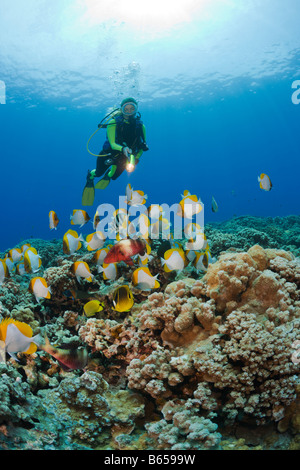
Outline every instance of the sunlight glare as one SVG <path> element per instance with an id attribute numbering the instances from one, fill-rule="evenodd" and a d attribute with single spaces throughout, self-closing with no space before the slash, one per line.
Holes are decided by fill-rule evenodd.
<path id="1" fill-rule="evenodd" d="M 112 22 L 123 23 L 131 28 L 145 31 L 149 30 L 157 32 L 163 31 L 167 31 L 173 27 L 181 24 L 191 22 L 201 9 L 208 4 L 210 0 L 125 0 L 112 0 L 99 2 L 99 0 L 85 0 L 85 7 L 86 11 L 85 16 L 91 24 L 97 24 L 112 21 Z"/>

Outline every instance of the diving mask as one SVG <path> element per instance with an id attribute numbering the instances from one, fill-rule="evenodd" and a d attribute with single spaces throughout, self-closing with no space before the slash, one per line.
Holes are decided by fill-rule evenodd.
<path id="1" fill-rule="evenodd" d="M 122 114 L 125 116 L 133 116 L 137 113 L 138 107 L 134 102 L 125 102 L 121 108 Z"/>

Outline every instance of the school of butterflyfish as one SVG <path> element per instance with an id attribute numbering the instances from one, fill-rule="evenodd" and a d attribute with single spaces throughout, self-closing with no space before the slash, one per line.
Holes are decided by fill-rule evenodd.
<path id="1" fill-rule="evenodd" d="M 144 206 L 146 210 L 132 221 L 128 209 L 122 208 L 114 211 L 109 226 L 110 233 L 116 234 L 114 243 L 105 243 L 110 240 L 100 229 L 101 218 L 97 210 L 92 221 L 94 231 L 85 238 L 72 229 L 63 234 L 62 247 L 64 254 L 72 256 L 83 247 L 88 251 L 93 253 L 92 261 L 96 274 L 92 274 L 91 269 L 87 262 L 76 259 L 72 265 L 71 271 L 75 276 L 78 283 L 92 282 L 96 275 L 101 275 L 104 281 L 113 282 L 117 279 L 121 263 L 125 263 L 132 268 L 131 281 L 132 286 L 125 284 L 117 287 L 113 293 L 111 308 L 118 312 L 128 312 L 134 304 L 134 296 L 132 290 L 136 289 L 147 292 L 160 288 L 159 274 L 151 272 L 148 263 L 152 260 L 151 245 L 153 238 L 168 239 L 169 246 L 160 258 L 161 267 L 165 273 L 180 272 L 190 265 L 198 273 L 205 273 L 210 263 L 214 262 L 210 250 L 209 243 L 204 233 L 204 227 L 191 220 L 204 209 L 200 199 L 186 190 L 182 194 L 177 210 L 177 215 L 186 221 L 181 242 L 176 241 L 170 230 L 171 223 L 165 216 L 162 206 L 155 204 L 145 207 L 148 196 L 141 190 L 134 190 L 128 183 L 125 200 L 128 208 Z M 85 368 L 88 360 L 87 349 L 81 348 L 74 350 L 60 349 L 51 345 L 47 337 L 43 337 L 39 334 L 34 336 L 31 327 L 27 324 L 8 317 L 3 319 L 0 325 L 0 360 L 4 361 L 7 353 L 17 361 L 16 353 L 33 354 L 39 347 L 56 359 L 65 370 Z M 47 299 L 51 301 L 51 288 L 43 277 L 37 276 L 43 264 L 37 249 L 27 243 L 19 247 L 10 249 L 0 261 L 0 286 L 12 275 L 23 276 L 27 274 L 33 275 L 29 283 L 28 289 L 38 303 Z M 83 314 L 90 318 L 105 308 L 105 304 L 97 299 L 92 299 L 83 306 Z M 82 227 L 92 219 L 85 210 L 74 210 L 70 218 L 71 225 Z M 258 177 L 259 187 L 268 192 L 272 187 L 270 179 L 265 173 Z M 49 230 L 56 230 L 59 222 L 56 212 L 52 210 L 49 213 Z M 212 197 L 211 210 L 217 213 L 218 207 L 216 200 Z"/>

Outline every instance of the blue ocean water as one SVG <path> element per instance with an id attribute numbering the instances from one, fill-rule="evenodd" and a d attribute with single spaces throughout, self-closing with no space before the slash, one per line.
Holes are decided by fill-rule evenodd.
<path id="1" fill-rule="evenodd" d="M 205 222 L 222 221 L 240 215 L 271 217 L 299 214 L 299 134 L 300 106 L 291 100 L 300 76 L 300 35 L 298 21 L 300 6 L 298 0 L 276 1 L 263 0 L 174 2 L 166 11 L 156 2 L 145 2 L 148 10 L 131 0 L 125 13 L 121 3 L 105 1 L 41 1 L 2 0 L 0 7 L 0 77 L 5 93 L 0 106 L 1 212 L 0 251 L 8 250 L 26 238 L 61 238 L 70 225 L 72 210 L 81 208 L 81 197 L 88 169 L 95 168 L 96 159 L 86 151 L 86 142 L 103 117 L 127 96 L 136 97 L 147 132 L 147 142 L 151 151 L 144 154 L 136 170 L 130 175 L 124 173 L 104 191 L 97 190 L 94 206 L 86 209 L 92 218 L 99 203 L 109 203 L 118 207 L 118 197 L 124 195 L 127 182 L 148 194 L 148 203 L 171 204 L 178 203 L 185 189 L 199 196 L 205 205 Z M 90 148 L 97 154 L 105 139 L 105 131 L 101 129 L 91 141 Z M 268 174 L 273 185 L 270 192 L 260 190 L 257 178 L 262 173 Z M 49 230 L 48 217 L 49 210 L 55 210 L 60 220 L 57 232 Z M 220 208 L 216 214 L 211 211 L 212 195 Z M 92 233 L 92 225 L 86 224 L 82 234 Z"/>

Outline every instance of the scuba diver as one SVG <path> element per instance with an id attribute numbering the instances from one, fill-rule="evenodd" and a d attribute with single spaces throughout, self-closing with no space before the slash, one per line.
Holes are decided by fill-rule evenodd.
<path id="1" fill-rule="evenodd" d="M 82 196 L 82 206 L 88 206 L 93 205 L 95 193 L 95 189 L 105 189 L 112 180 L 116 180 L 125 170 L 130 173 L 134 170 L 143 152 L 149 150 L 146 141 L 146 131 L 139 112 L 138 111 L 138 102 L 133 98 L 126 98 L 121 103 L 121 107 L 113 111 L 104 118 L 98 126 L 97 130 L 90 138 L 87 145 L 89 153 L 98 157 L 97 160 L 96 169 L 88 172 L 86 183 Z M 95 133 L 103 127 L 107 129 L 107 136 L 102 149 L 99 155 L 92 154 L 89 150 L 88 146 L 89 142 Z M 102 176 L 100 180 L 94 185 L 94 179 Z"/>

